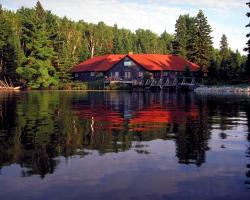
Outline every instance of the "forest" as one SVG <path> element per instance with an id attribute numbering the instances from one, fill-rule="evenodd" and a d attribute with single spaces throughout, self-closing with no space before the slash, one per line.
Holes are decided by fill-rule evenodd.
<path id="1" fill-rule="evenodd" d="M 0 79 L 9 81 L 16 85 L 22 85 L 28 88 L 35 89 L 49 88 L 62 89 L 72 82 L 71 69 L 78 63 L 94 56 L 109 54 L 127 54 L 128 52 L 141 53 L 172 54 L 179 55 L 199 65 L 204 69 L 208 71 L 207 83 L 211 84 L 224 83 L 242 83 L 248 81 L 249 73 L 249 56 L 241 55 L 238 50 L 234 51 L 230 48 L 225 34 L 221 35 L 220 48 L 218 49 L 214 48 L 211 35 L 212 29 L 203 11 L 199 10 L 196 16 L 184 15 L 180 15 L 175 24 L 175 34 L 170 34 L 166 31 L 159 35 L 150 30 L 138 29 L 134 32 L 124 28 L 118 28 L 117 23 L 112 26 L 106 25 L 103 21 L 96 24 L 86 22 L 82 20 L 76 22 L 66 17 L 61 17 L 57 16 L 50 11 L 45 10 L 39 0 L 33 8 L 28 8 L 22 7 L 16 11 L 4 10 L 0 4 Z M 250 48 L 246 47 L 245 51 L 250 51 Z"/>

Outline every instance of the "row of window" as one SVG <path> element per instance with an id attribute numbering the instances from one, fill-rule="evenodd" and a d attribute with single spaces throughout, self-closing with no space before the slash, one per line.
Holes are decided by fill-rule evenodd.
<path id="1" fill-rule="evenodd" d="M 103 77 L 103 72 L 90 72 L 90 76 L 95 77 Z M 83 77 L 84 73 L 75 73 L 74 77 L 75 75 L 75 79 L 76 78 L 82 75 Z"/>
<path id="2" fill-rule="evenodd" d="M 104 76 L 103 72 L 90 72 L 90 76 L 93 77 L 102 77 Z M 181 75 L 184 73 L 182 72 L 175 72 L 174 74 L 167 71 L 164 71 L 163 74 L 163 76 L 169 76 L 170 74 L 177 75 L 177 74 Z M 110 72 L 110 76 L 118 77 L 120 76 L 119 72 Z M 131 78 L 131 72 L 129 71 L 125 71 L 124 74 L 126 78 Z M 159 77 L 161 76 L 161 72 L 154 72 L 154 76 Z M 144 73 L 142 72 L 138 72 L 138 77 L 143 77 L 144 75 Z M 75 76 L 76 78 L 84 74 L 82 73 L 75 73 Z"/>

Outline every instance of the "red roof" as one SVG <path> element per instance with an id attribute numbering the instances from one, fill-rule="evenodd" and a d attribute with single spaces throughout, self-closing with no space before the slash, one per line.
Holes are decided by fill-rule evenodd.
<path id="1" fill-rule="evenodd" d="M 74 67 L 72 71 L 75 72 L 92 71 L 106 71 L 108 70 L 115 64 L 125 57 L 127 55 L 112 55 L 113 54 L 109 55 L 101 56 L 94 57 L 83 62 Z"/>
<path id="2" fill-rule="evenodd" d="M 185 71 L 186 66 L 189 66 L 191 71 L 198 71 L 200 68 L 197 64 L 190 62 L 179 56 L 173 55 L 153 54 L 133 54 L 127 56 L 131 58 L 131 59 L 135 61 L 141 65 L 146 69 L 150 71 L 168 70 L 177 71 Z"/>
<path id="3" fill-rule="evenodd" d="M 96 71 L 106 71 L 108 70 L 117 63 L 125 57 L 127 56 L 147 70 L 152 71 L 170 70 L 175 71 L 184 71 L 187 65 L 188 66 L 189 66 L 191 71 L 198 71 L 200 68 L 197 64 L 190 62 L 179 56 L 174 55 L 152 54 L 130 54 L 128 55 L 108 55 L 95 57 L 87 60 L 81 63 L 73 68 L 72 72 Z"/>

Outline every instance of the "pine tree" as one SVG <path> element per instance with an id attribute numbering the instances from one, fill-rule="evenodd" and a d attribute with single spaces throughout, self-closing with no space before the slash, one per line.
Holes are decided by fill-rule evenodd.
<path id="1" fill-rule="evenodd" d="M 199 10 L 199 11 L 195 19 L 195 28 L 194 30 L 195 32 L 193 36 L 193 43 L 192 52 L 193 50 L 191 57 L 192 57 L 192 61 L 196 63 L 203 68 L 201 69 L 205 71 L 208 67 L 210 62 L 212 50 L 212 37 L 209 35 L 212 31 L 211 26 L 208 24 L 207 19 L 204 14 L 202 10 Z"/>
<path id="2" fill-rule="evenodd" d="M 113 50 L 112 50 L 114 54 L 118 54 L 120 51 L 121 40 L 119 32 L 117 25 L 118 24 L 115 24 L 113 30 L 114 34 L 113 43 L 112 41 L 113 45 Z"/>
<path id="3" fill-rule="evenodd" d="M 46 14 L 44 9 L 43 8 L 41 3 L 39 2 L 41 1 L 37 1 L 35 8 L 37 19 L 40 21 L 38 22 L 44 23 L 46 19 Z"/>
<path id="4" fill-rule="evenodd" d="M 250 75 L 250 39 L 246 42 L 247 47 L 243 49 L 245 50 L 243 51 L 246 51 L 248 55 L 247 54 L 246 69 L 246 75 L 249 79 Z M 249 17 L 250 17 L 250 12 L 247 12 L 246 16 Z M 249 2 L 247 3 L 246 4 L 250 9 L 250 2 Z M 249 38 L 250 38 L 250 33 L 249 33 L 246 35 L 248 39 Z M 246 25 L 246 27 L 250 27 L 250 23 Z"/>
<path id="5" fill-rule="evenodd" d="M 19 39 L 16 33 L 17 32 L 14 27 L 12 21 L 14 21 L 8 18 L 13 17 L 11 13 L 9 12 L 5 12 L 2 10 L 2 6 L 0 4 L 0 79 L 7 78 L 5 79 L 10 80 L 15 83 L 17 82 L 17 78 L 16 69 L 19 64 L 20 64 L 21 60 L 21 55 L 22 57 L 20 46 Z"/>
<path id="6" fill-rule="evenodd" d="M 24 53 L 26 58 L 22 66 L 17 68 L 17 72 L 21 75 L 28 85 L 29 87 L 34 88 L 46 88 L 52 85 L 58 85 L 58 79 L 56 71 L 52 64 L 52 59 L 54 52 L 46 31 L 45 20 L 45 13 L 39 2 L 38 2 L 35 10 L 25 9 L 20 9 L 20 14 L 23 20 L 22 23 L 22 27 L 21 41 Z"/>
<path id="7" fill-rule="evenodd" d="M 189 15 L 184 15 L 186 20 L 186 27 L 187 33 L 186 40 L 186 52 L 187 52 L 186 56 L 188 60 L 193 61 L 193 56 L 197 51 L 197 49 L 195 45 L 195 42 L 197 38 L 195 36 L 196 31 L 195 22 L 196 22 L 194 17 L 190 17 Z"/>
<path id="8" fill-rule="evenodd" d="M 227 57 L 227 56 L 229 52 L 229 50 L 227 38 L 225 34 L 223 34 L 221 38 L 220 45 L 220 53 L 222 57 Z"/>
<path id="9" fill-rule="evenodd" d="M 122 30 L 122 34 L 121 47 L 121 52 L 119 52 L 123 54 L 127 54 L 127 53 L 132 51 L 132 43 L 130 42 L 133 42 L 129 40 L 129 32 L 127 30 L 123 29 Z"/>
<path id="10" fill-rule="evenodd" d="M 232 62 L 230 53 L 228 45 L 227 38 L 225 34 L 223 34 L 221 38 L 220 45 L 220 54 L 221 58 L 220 71 L 220 75 L 223 79 L 228 80 L 231 75 L 231 62 Z"/>
<path id="11" fill-rule="evenodd" d="M 170 34 L 166 32 L 166 30 L 160 35 L 158 47 L 160 47 L 160 53 L 165 54 L 171 54 L 169 53 L 173 52 L 172 43 L 174 39 L 173 35 Z"/>
<path id="12" fill-rule="evenodd" d="M 179 55 L 185 58 L 186 56 L 187 36 L 187 29 L 186 20 L 185 16 L 180 15 L 176 22 L 175 27 L 175 37 L 173 43 L 173 54 L 178 55 Z"/>

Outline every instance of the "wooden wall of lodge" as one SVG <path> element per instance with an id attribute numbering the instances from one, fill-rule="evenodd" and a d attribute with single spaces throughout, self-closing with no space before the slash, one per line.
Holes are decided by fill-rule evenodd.
<path id="1" fill-rule="evenodd" d="M 85 72 L 73 73 L 74 79 L 84 81 L 93 81 L 101 78 L 105 79 L 109 78 L 115 80 L 135 80 L 142 79 L 146 73 L 150 75 L 152 79 L 168 79 L 166 78 L 174 79 L 179 77 L 183 77 L 184 71 L 171 71 L 167 70 L 157 71 L 151 71 L 147 70 L 127 57 L 126 58 L 116 64 L 110 69 L 108 71 L 98 72 L 93 71 L 91 72 L 89 71 Z M 196 77 L 198 76 L 198 72 L 190 72 L 190 76 L 192 77 Z"/>

